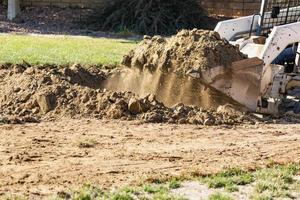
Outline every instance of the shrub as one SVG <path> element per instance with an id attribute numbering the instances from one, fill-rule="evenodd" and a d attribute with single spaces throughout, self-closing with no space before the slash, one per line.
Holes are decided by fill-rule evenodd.
<path id="1" fill-rule="evenodd" d="M 2 5 L 3 6 L 7 6 L 8 2 L 8 0 L 0 0 L 0 7 Z"/>
<path id="2" fill-rule="evenodd" d="M 129 30 L 136 33 L 152 35 L 159 34 L 164 35 L 173 34 L 182 29 L 188 29 L 200 27 L 201 23 L 201 18 L 205 13 L 201 8 L 198 0 L 105 0 L 102 8 L 97 11 L 97 20 L 103 30 L 120 32 L 118 31 Z"/>

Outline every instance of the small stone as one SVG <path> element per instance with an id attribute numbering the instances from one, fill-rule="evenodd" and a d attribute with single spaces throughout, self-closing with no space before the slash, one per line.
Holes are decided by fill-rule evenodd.
<path id="1" fill-rule="evenodd" d="M 40 111 L 40 109 L 38 108 L 33 108 L 32 111 L 33 114 L 38 114 Z"/>
<path id="2" fill-rule="evenodd" d="M 121 107 L 118 105 L 112 105 L 111 107 L 107 112 L 107 116 L 112 119 L 119 119 L 123 117 L 123 113 Z"/>
<path id="3" fill-rule="evenodd" d="M 21 91 L 21 88 L 19 87 L 15 87 L 13 91 L 17 93 Z"/>
<path id="4" fill-rule="evenodd" d="M 35 71 L 34 67 L 30 67 L 28 68 L 23 72 L 29 75 L 33 75 L 35 72 Z"/>
<path id="5" fill-rule="evenodd" d="M 162 123 L 163 121 L 163 116 L 160 114 L 155 112 L 152 112 L 144 114 L 143 119 L 146 121 L 144 122 L 153 123 Z"/>
<path id="6" fill-rule="evenodd" d="M 22 108 L 21 107 L 17 107 L 14 111 L 15 114 L 19 114 L 22 110 Z"/>
<path id="7" fill-rule="evenodd" d="M 45 114 L 47 113 L 53 109 L 54 109 L 56 103 L 56 99 L 54 95 L 50 93 L 45 93 L 47 94 L 42 94 L 38 95 L 36 99 L 41 111 Z"/>
<path id="8" fill-rule="evenodd" d="M 22 121 L 28 123 L 39 123 L 40 121 L 36 118 L 32 116 L 27 116 L 23 117 Z"/>
<path id="9" fill-rule="evenodd" d="M 89 96 L 86 94 L 82 96 L 84 97 L 81 98 L 82 103 L 87 103 L 89 100 Z"/>
<path id="10" fill-rule="evenodd" d="M 147 98 L 149 102 L 154 102 L 156 100 L 156 96 L 154 94 L 151 94 L 147 95 Z"/>
<path id="11" fill-rule="evenodd" d="M 187 120 L 183 118 L 182 118 L 178 120 L 178 124 L 186 124 L 187 122 Z"/>
<path id="12" fill-rule="evenodd" d="M 20 65 L 15 65 L 13 69 L 14 74 L 24 73 L 22 72 L 24 72 L 26 68 Z"/>
<path id="13" fill-rule="evenodd" d="M 131 98 L 129 101 L 128 106 L 128 110 L 133 114 L 141 114 L 143 111 L 140 100 L 139 100 L 135 98 Z"/>

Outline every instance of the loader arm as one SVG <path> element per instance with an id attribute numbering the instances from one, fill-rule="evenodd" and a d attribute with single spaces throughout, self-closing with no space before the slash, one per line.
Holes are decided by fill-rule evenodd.
<path id="1" fill-rule="evenodd" d="M 260 56 L 264 63 L 261 80 L 261 86 L 260 90 L 261 92 L 261 96 L 266 96 L 266 94 L 269 89 L 270 85 L 273 81 L 274 75 L 278 73 L 279 71 L 273 69 L 278 68 L 277 66 L 272 64 L 273 61 L 279 56 L 281 52 L 283 52 L 288 45 L 300 42 L 300 22 L 295 22 L 297 23 L 293 23 L 285 25 L 274 27 L 270 35 L 265 44 L 262 52 Z"/>
<path id="2" fill-rule="evenodd" d="M 253 25 L 253 32 L 254 31 L 258 25 L 259 19 L 260 21 L 260 16 L 258 15 L 254 15 L 256 16 L 248 16 L 235 19 L 228 20 L 224 21 L 218 23 L 215 29 L 215 31 L 219 33 L 221 37 L 226 39 L 229 41 L 233 39 L 234 37 L 245 33 L 249 33 L 251 29 L 251 25 Z"/>
<path id="3" fill-rule="evenodd" d="M 268 38 L 261 54 L 260 57 L 264 62 L 264 66 L 266 67 L 270 65 L 287 46 L 294 43 L 300 42 L 300 22 L 296 22 L 296 23 L 287 24 L 287 25 L 278 26 L 274 27 L 271 33 Z"/>

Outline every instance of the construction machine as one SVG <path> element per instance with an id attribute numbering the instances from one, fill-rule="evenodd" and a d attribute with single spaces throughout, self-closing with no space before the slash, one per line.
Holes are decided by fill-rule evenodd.
<path id="1" fill-rule="evenodd" d="M 214 30 L 219 33 L 221 37 L 227 40 L 233 45 L 237 45 L 242 53 L 248 55 L 248 59 L 235 62 L 230 67 L 222 66 L 212 68 L 199 74 L 190 74 L 196 78 L 200 76 L 207 84 L 231 97 L 251 110 L 261 113 L 278 115 L 281 112 L 285 112 L 290 111 L 296 113 L 300 113 L 300 61 L 300 45 L 297 44 L 300 42 L 300 0 L 262 0 L 260 12 L 253 15 L 219 22 Z"/>

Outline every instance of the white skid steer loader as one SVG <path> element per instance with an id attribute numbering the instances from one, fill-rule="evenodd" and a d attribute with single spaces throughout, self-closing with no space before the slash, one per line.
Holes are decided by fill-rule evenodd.
<path id="1" fill-rule="evenodd" d="M 248 59 L 233 63 L 231 67 L 226 67 L 222 66 L 210 69 L 209 71 L 203 71 L 201 75 L 205 82 L 216 89 L 226 94 L 247 107 L 251 110 L 261 113 L 277 115 L 282 112 L 292 111 L 296 113 L 300 113 L 300 64 L 299 60 L 300 46 L 297 42 L 300 42 L 300 0 L 263 0 L 260 13 L 235 19 L 219 22 L 215 29 L 221 37 L 227 39 L 231 44 L 239 46 L 241 52 L 248 55 Z"/>

